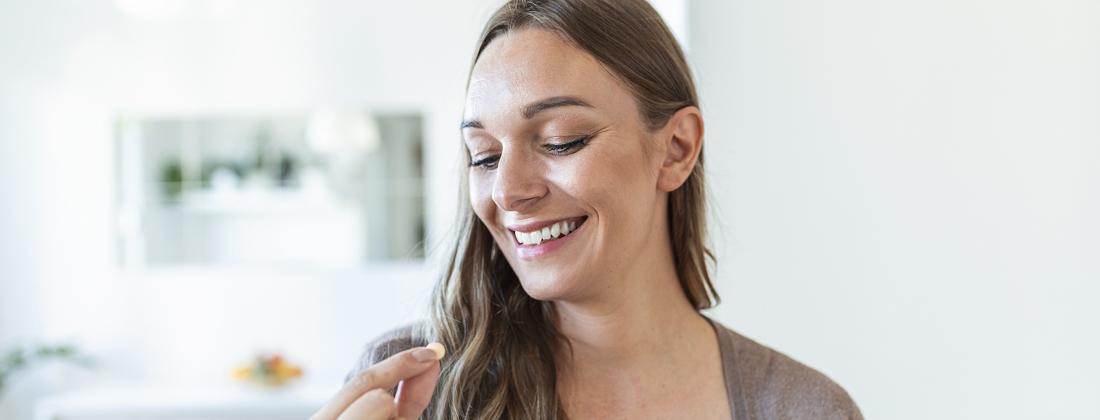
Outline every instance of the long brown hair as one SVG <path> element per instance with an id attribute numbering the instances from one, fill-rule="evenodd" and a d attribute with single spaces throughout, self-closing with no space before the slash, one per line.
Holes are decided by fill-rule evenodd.
<path id="1" fill-rule="evenodd" d="M 435 286 L 428 334 L 452 351 L 444 361 L 436 393 L 423 418 L 484 420 L 507 419 L 566 419 L 564 409 L 557 392 L 555 355 L 564 341 L 556 328 L 553 303 L 532 299 L 525 291 L 485 225 L 472 210 L 463 180 L 458 235 L 442 280 Z M 644 0 L 512 0 L 500 7 L 488 21 L 478 43 L 473 63 L 494 39 L 512 30 L 535 28 L 555 32 L 596 58 L 631 90 L 638 105 L 641 120 L 652 130 L 663 127 L 675 112 L 687 106 L 699 106 L 693 80 L 683 52 L 657 12 Z M 702 153 L 684 185 L 669 194 L 668 220 L 674 263 L 684 293 L 695 308 L 706 309 L 720 301 L 708 274 L 707 259 L 714 257 L 706 247 L 705 204 Z"/>

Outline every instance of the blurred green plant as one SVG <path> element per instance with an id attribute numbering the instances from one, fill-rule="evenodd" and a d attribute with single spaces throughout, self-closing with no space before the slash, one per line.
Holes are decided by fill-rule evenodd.
<path id="1" fill-rule="evenodd" d="M 52 346 L 46 345 L 18 347 L 2 352 L 0 358 L 0 396 L 2 396 L 6 385 L 12 378 L 16 372 L 28 369 L 34 366 L 50 360 L 56 360 L 68 362 L 83 367 L 89 368 L 94 366 L 94 360 L 80 353 L 76 346 L 66 344 Z"/>
<path id="2" fill-rule="evenodd" d="M 178 200 L 184 189 L 184 177 L 182 164 L 177 158 L 167 162 L 162 165 L 160 178 L 161 186 L 163 190 L 164 198 L 170 201 Z"/>

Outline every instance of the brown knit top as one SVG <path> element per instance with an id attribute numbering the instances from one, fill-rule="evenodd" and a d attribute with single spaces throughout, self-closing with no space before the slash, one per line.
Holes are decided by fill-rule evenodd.
<path id="1" fill-rule="evenodd" d="M 861 412 L 845 390 L 825 375 L 777 351 L 756 342 L 708 318 L 717 333 L 728 399 L 734 420 L 786 420 L 803 419 L 862 420 Z M 348 374 L 345 381 L 373 364 L 407 348 L 426 345 L 416 332 L 416 324 L 396 328 L 370 341 L 355 367 Z"/>

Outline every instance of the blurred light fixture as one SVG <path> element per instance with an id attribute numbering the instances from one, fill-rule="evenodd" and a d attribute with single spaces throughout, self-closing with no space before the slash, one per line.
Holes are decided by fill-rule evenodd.
<path id="1" fill-rule="evenodd" d="M 312 114 L 308 123 L 307 140 L 312 150 L 323 155 L 334 157 L 369 153 L 378 146 L 380 136 L 376 122 L 367 112 L 358 110 L 334 109 L 321 109 Z"/>
<path id="2" fill-rule="evenodd" d="M 375 118 L 365 111 L 352 109 L 320 109 L 310 116 L 307 127 L 306 140 L 309 148 L 319 159 L 329 176 L 330 186 L 336 191 L 346 196 L 354 196 L 364 192 L 357 188 L 359 179 L 363 176 L 368 155 L 380 146 L 380 132 Z"/>

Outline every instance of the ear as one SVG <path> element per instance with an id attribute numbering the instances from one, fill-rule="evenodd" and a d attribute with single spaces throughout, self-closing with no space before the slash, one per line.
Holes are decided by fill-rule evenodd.
<path id="1" fill-rule="evenodd" d="M 704 123 L 699 109 L 693 105 L 681 109 L 671 116 L 665 127 L 660 130 L 661 135 L 659 140 L 663 142 L 663 162 L 659 170 L 658 183 L 658 190 L 670 192 L 680 187 L 686 180 L 691 173 L 695 166 L 702 148 L 704 129 Z"/>

